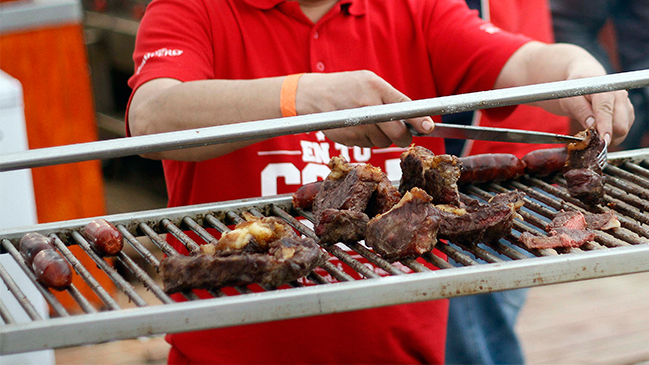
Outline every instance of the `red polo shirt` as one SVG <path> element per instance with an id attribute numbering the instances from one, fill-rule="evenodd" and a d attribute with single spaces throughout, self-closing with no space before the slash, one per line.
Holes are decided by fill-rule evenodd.
<path id="1" fill-rule="evenodd" d="M 128 84 L 134 89 L 151 79 L 163 77 L 187 81 L 210 79 L 250 79 L 306 72 L 333 72 L 365 69 L 373 71 L 412 99 L 491 89 L 506 59 L 528 39 L 505 33 L 478 18 L 475 12 L 469 11 L 462 0 L 342 0 L 314 25 L 304 14 L 296 1 L 273 0 L 152 0 L 139 28 L 134 57 L 136 71 Z M 171 345 L 169 362 L 280 363 L 290 362 L 349 363 L 443 363 L 447 301 L 432 301 L 405 305 L 167 336 Z M 291 192 L 299 186 L 327 175 L 326 164 L 331 156 L 342 155 L 352 162 L 367 162 L 384 169 L 392 180 L 400 177 L 399 162 L 400 148 L 350 148 L 328 141 L 321 132 L 273 138 L 209 161 L 197 162 L 163 161 L 170 207 Z M 444 153 L 441 140 L 421 138 L 415 141 L 437 153 Z"/>

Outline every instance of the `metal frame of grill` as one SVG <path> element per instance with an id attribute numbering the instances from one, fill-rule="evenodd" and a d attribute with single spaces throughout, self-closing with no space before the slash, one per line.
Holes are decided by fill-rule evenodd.
<path id="1" fill-rule="evenodd" d="M 124 277 L 107 261 L 97 255 L 78 231 L 92 218 L 0 230 L 0 251 L 9 253 L 35 285 L 50 306 L 53 318 L 43 319 L 6 270 L 0 264 L 0 277 L 30 318 L 29 323 L 17 323 L 0 301 L 0 354 L 5 354 L 94 343 L 167 333 L 216 328 L 429 300 L 649 271 L 649 215 L 645 214 L 649 205 L 649 149 L 609 153 L 609 164 L 606 168 L 606 202 L 615 212 L 623 226 L 607 232 L 598 231 L 596 239 L 578 248 L 563 250 L 527 250 L 516 238 L 522 232 L 539 230 L 561 209 L 598 212 L 604 208 L 590 208 L 569 196 L 563 179 L 558 175 L 541 179 L 529 176 L 512 181 L 468 186 L 462 189 L 463 197 L 485 200 L 495 193 L 516 189 L 528 194 L 521 212 L 525 221 L 517 221 L 511 234 L 497 243 L 462 246 L 440 242 L 435 248 L 457 262 L 457 267 L 432 254 L 391 264 L 360 243 L 322 247 L 331 257 L 335 257 L 362 278 L 356 279 L 328 262 L 321 267 L 332 280 L 314 272 L 304 280 L 292 282 L 279 288 L 236 287 L 233 295 L 224 289 L 207 291 L 212 298 L 201 300 L 191 291 L 183 293 L 186 302 L 174 302 L 158 285 L 149 273 L 158 269 L 160 261 L 142 242 L 146 240 L 167 256 L 179 254 L 165 241 L 164 235 L 173 235 L 189 247 L 215 240 L 208 228 L 222 232 L 242 220 L 241 213 L 246 211 L 258 216 L 276 216 L 285 220 L 303 235 L 315 237 L 313 231 L 297 217 L 313 220 L 311 214 L 292 207 L 290 194 L 278 196 L 112 215 L 102 217 L 116 225 L 141 260 L 141 264 L 122 251 L 115 259 L 135 277 L 135 282 L 152 293 L 152 298 L 144 299 Z M 79 314 L 69 312 L 50 291 L 39 284 L 16 248 L 19 239 L 27 232 L 37 232 L 56 237 L 55 246 L 102 302 L 97 308 L 73 285 L 66 291 L 79 306 Z M 46 151 L 35 151 L 0 162 L 0 171 L 80 160 L 78 152 L 60 157 L 55 147 Z M 93 276 L 69 249 L 70 245 L 78 245 L 114 283 L 119 295 L 127 298 L 127 304 L 120 304 Z M 113 143 L 98 154 L 86 154 L 85 159 L 114 157 L 119 146 Z M 357 253 L 389 275 L 382 277 L 355 258 Z M 193 231 L 200 239 L 196 243 L 186 233 Z M 140 153 L 144 151 L 126 149 L 118 153 Z M 401 111 L 382 119 L 398 119 Z M 484 102 L 471 104 L 471 108 L 485 107 Z M 315 123 L 304 128 L 317 129 L 323 126 Z M 94 144 L 86 144 L 81 150 L 92 150 Z M 428 114 L 429 108 L 414 114 Z M 582 94 L 593 90 L 585 89 L 576 92 Z"/>
<path id="2" fill-rule="evenodd" d="M 539 229 L 560 209 L 585 210 L 586 206 L 568 196 L 563 178 L 556 176 L 544 180 L 526 176 L 516 181 L 468 186 L 463 192 L 465 197 L 484 199 L 497 192 L 518 188 L 528 194 L 521 213 L 525 221 L 517 222 L 512 235 L 495 244 L 480 244 L 470 247 L 439 243 L 436 248 L 461 265 L 456 268 L 431 253 L 418 260 L 404 260 L 397 264 L 390 264 L 359 243 L 348 247 L 391 275 L 381 277 L 358 261 L 340 245 L 324 247 L 330 255 L 337 257 L 365 278 L 356 280 L 335 266 L 326 263 L 322 268 L 337 281 L 331 284 L 320 275 L 312 273 L 307 278 L 314 286 L 295 282 L 281 288 L 267 288 L 262 292 L 255 292 L 247 287 L 235 288 L 240 295 L 230 296 L 219 290 L 210 291 L 212 299 L 200 300 L 191 292 L 184 293 L 187 302 L 174 303 L 147 273 L 147 269 L 157 269 L 160 261 L 135 237 L 146 236 L 167 255 L 177 254 L 160 234 L 173 234 L 188 246 L 197 245 L 183 231 L 193 231 L 206 242 L 215 239 L 205 228 L 227 231 L 227 226 L 242 220 L 240 213 L 246 210 L 257 216 L 277 216 L 285 220 L 303 234 L 313 236 L 313 231 L 295 218 L 302 216 L 310 218 L 310 213 L 294 210 L 289 195 L 113 215 L 103 217 L 115 224 L 149 267 L 143 267 L 123 252 L 116 258 L 156 297 L 146 302 L 106 260 L 98 257 L 78 232 L 91 219 L 84 219 L 45 224 L 0 232 L 3 249 L 12 255 L 30 278 L 35 279 L 14 246 L 23 234 L 33 231 L 57 237 L 56 246 L 103 302 L 103 308 L 94 308 L 76 287 L 72 287 L 67 291 L 77 302 L 83 314 L 70 314 L 47 289 L 37 285 L 54 312 L 55 318 L 41 319 L 1 266 L 0 276 L 33 320 L 28 323 L 15 324 L 0 304 L 0 313 L 5 324 L 0 327 L 0 354 L 93 343 L 165 333 L 222 327 L 346 311 L 595 278 L 649 271 L 649 216 L 644 213 L 649 191 L 649 159 L 649 149 L 628 152 L 612 153 L 606 172 L 606 199 L 614 208 L 623 227 L 607 232 L 598 231 L 596 240 L 576 249 L 559 252 L 552 250 L 525 250 L 515 239 L 520 232 Z M 122 308 L 79 262 L 66 245 L 79 245 L 115 283 L 119 291 L 131 300 L 130 308 Z M 423 259 L 441 270 L 431 270 L 422 264 Z M 414 273 L 403 272 L 404 265 Z"/>

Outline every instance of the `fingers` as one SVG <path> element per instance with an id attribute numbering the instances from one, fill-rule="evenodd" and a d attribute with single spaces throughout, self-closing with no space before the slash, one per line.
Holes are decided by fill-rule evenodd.
<path id="1" fill-rule="evenodd" d="M 563 100 L 562 103 L 570 116 L 582 125 L 584 129 L 594 125 L 598 132 L 610 145 L 616 145 L 622 142 L 628 133 L 634 120 L 634 111 L 626 91 L 622 90 L 618 91 L 568 98 Z"/>
<path id="2" fill-rule="evenodd" d="M 577 121 L 582 125 L 583 129 L 586 129 L 593 125 L 595 121 L 594 115 L 595 115 L 591 105 L 591 100 L 584 96 L 577 96 L 579 97 L 574 97 L 563 99 L 560 102 L 567 111 L 569 116 L 573 119 Z"/>
<path id="3" fill-rule="evenodd" d="M 604 93 L 602 94 L 596 94 L 592 95 L 592 102 L 595 120 L 595 127 L 602 138 L 606 140 L 609 145 L 612 141 L 615 106 L 615 95 L 612 93 Z"/>

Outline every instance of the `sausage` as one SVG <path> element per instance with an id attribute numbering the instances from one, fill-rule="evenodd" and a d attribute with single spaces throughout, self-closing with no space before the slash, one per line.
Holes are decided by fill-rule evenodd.
<path id="1" fill-rule="evenodd" d="M 52 248 L 42 250 L 35 255 L 33 259 L 32 266 L 33 270 L 38 281 L 46 286 L 60 291 L 66 289 L 72 283 L 72 270 L 69 264 L 61 256 L 57 251 Z"/>
<path id="2" fill-rule="evenodd" d="M 465 157 L 461 157 L 460 160 L 462 163 L 461 175 L 458 181 L 459 184 L 470 183 L 477 183 L 501 181 L 512 179 L 521 176 L 525 173 L 525 163 L 516 156 L 512 154 L 505 154 L 499 153 L 497 154 L 483 154 Z"/>
<path id="3" fill-rule="evenodd" d="M 567 147 L 561 147 L 559 148 L 541 149 L 529 152 L 529 153 L 522 157 L 522 159 L 526 164 L 526 173 L 538 176 L 545 176 L 562 171 L 567 159 Z"/>
<path id="4" fill-rule="evenodd" d="M 19 250 L 25 259 L 28 265 L 32 265 L 33 260 L 36 255 L 41 251 L 47 249 L 53 249 L 54 247 L 50 238 L 38 233 L 32 232 L 24 235 L 21 239 L 19 243 Z"/>
<path id="5" fill-rule="evenodd" d="M 321 188 L 323 181 L 317 181 L 315 182 L 309 183 L 302 186 L 294 193 L 292 198 L 293 206 L 298 208 L 310 210 L 312 207 L 313 202 L 315 197 Z"/>
<path id="6" fill-rule="evenodd" d="M 95 219 L 83 227 L 82 232 L 83 236 L 90 242 L 98 253 L 103 256 L 112 256 L 117 254 L 123 249 L 123 240 L 122 235 L 113 224 L 103 219 Z"/>

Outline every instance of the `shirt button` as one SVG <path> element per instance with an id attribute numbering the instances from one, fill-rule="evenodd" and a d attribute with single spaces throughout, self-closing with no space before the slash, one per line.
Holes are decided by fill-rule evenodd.
<path id="1" fill-rule="evenodd" d="M 319 71 L 324 71 L 325 67 L 325 66 L 322 62 L 318 62 L 316 65 L 316 69 Z"/>
<path id="2" fill-rule="evenodd" d="M 316 30 L 313 34 L 313 39 L 317 39 L 319 38 L 319 34 Z"/>

